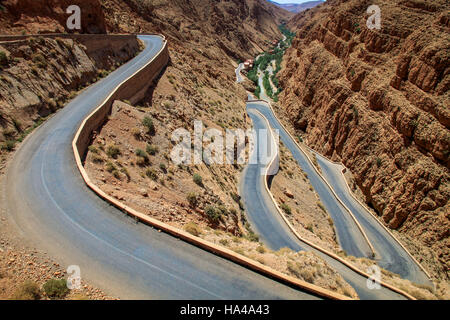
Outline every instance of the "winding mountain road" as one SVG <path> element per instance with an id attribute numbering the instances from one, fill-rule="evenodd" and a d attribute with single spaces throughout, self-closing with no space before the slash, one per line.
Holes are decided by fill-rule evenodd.
<path id="1" fill-rule="evenodd" d="M 146 46 L 143 52 L 107 77 L 88 88 L 28 137 L 16 153 L 2 184 L 3 204 L 19 232 L 28 240 L 66 264 L 80 266 L 83 278 L 114 295 L 128 299 L 317 299 L 314 295 L 294 289 L 142 224 L 138 224 L 119 210 L 100 199 L 85 185 L 76 166 L 71 143 L 80 123 L 122 82 L 142 67 L 157 54 L 163 45 L 163 38 L 156 36 L 139 36 Z M 266 243 L 274 249 L 289 247 L 295 250 L 315 250 L 297 239 L 289 230 L 278 214 L 274 214 L 276 209 L 265 189 L 261 189 L 263 178 L 260 165 L 249 165 L 245 170 L 241 191 L 252 222 Z M 295 145 L 266 105 L 255 103 L 248 103 L 248 110 L 255 128 L 267 128 L 266 118 L 272 128 L 280 130 L 280 137 L 309 176 L 313 185 L 327 208 L 335 206 L 331 198 L 321 196 L 319 183 L 314 185 L 314 174 L 307 172 L 308 163 L 302 163 L 302 156 L 296 154 Z M 384 287 L 380 290 L 367 290 L 366 279 L 339 262 L 322 253 L 317 252 L 353 286 L 362 299 L 402 299 L 402 296 Z M 335 215 L 345 232 L 337 232 L 340 242 L 345 244 L 347 252 L 356 256 L 365 256 L 368 251 L 364 241 L 351 241 L 359 237 L 351 221 L 336 210 Z M 324 164 L 320 162 L 327 178 L 333 180 L 333 170 L 328 171 Z M 389 260 L 388 265 L 395 265 L 396 260 Z M 374 228 L 371 234 L 377 234 L 378 229 Z M 365 216 L 367 223 L 372 224 L 369 218 Z"/>
<path id="2" fill-rule="evenodd" d="M 10 165 L 2 186 L 3 203 L 12 222 L 26 239 L 67 265 L 80 265 L 82 278 L 116 296 L 127 299 L 317 299 L 314 295 L 294 289 L 158 231 L 135 221 L 97 197 L 84 183 L 76 166 L 72 146 L 72 141 L 81 122 L 124 80 L 132 75 L 154 57 L 163 45 L 163 38 L 156 36 L 138 36 L 147 45 L 143 52 L 108 76 L 85 90 L 26 139 L 19 149 Z"/>
<path id="3" fill-rule="evenodd" d="M 294 235 L 283 220 L 278 212 L 265 187 L 265 182 L 266 176 L 261 174 L 266 166 L 263 161 L 259 161 L 258 164 L 249 164 L 244 170 L 240 183 L 240 193 L 242 197 L 247 214 L 251 224 L 260 236 L 262 241 L 269 247 L 274 250 L 278 250 L 284 247 L 287 247 L 295 251 L 310 251 L 314 252 L 321 257 L 341 275 L 356 291 L 361 299 L 373 300 L 382 299 L 405 299 L 402 295 L 396 293 L 384 287 L 379 290 L 370 290 L 367 286 L 367 279 L 344 264 L 301 241 Z M 267 108 L 262 102 L 247 102 L 247 110 L 255 130 L 269 129 L 266 119 L 270 121 L 261 111 Z M 280 139 L 282 139 L 282 132 L 280 129 Z"/>

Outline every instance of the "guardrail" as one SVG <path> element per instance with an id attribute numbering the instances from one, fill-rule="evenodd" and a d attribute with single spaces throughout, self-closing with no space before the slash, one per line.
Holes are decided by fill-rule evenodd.
<path id="1" fill-rule="evenodd" d="M 352 270 L 366 278 L 369 279 L 371 275 L 369 275 L 347 261 L 338 256 L 332 252 L 325 249 L 302 237 L 295 229 L 283 213 L 270 190 L 268 184 L 268 179 L 266 178 L 265 188 L 276 208 L 278 212 L 293 234 L 301 241 L 321 252 L 340 262 L 348 267 Z M 384 282 L 380 281 L 380 285 L 381 285 L 393 291 L 402 295 L 410 300 L 416 300 L 414 297 L 407 293 Z M 249 100 L 246 102 L 260 102 L 264 103 L 268 105 L 272 111 L 275 117 L 276 117 L 274 112 L 270 103 L 264 100 Z M 266 171 L 266 175 L 268 178 L 268 173 L 271 169 L 274 162 L 278 156 L 277 154 L 271 161 L 267 167 Z M 273 130 L 268 120 L 262 113 L 256 110 L 264 120 L 265 120 L 273 136 Z M 281 122 L 280 123 L 288 134 L 290 134 L 286 129 Z M 300 147 L 291 136 L 291 137 L 297 145 L 300 149 Z"/>
<path id="2" fill-rule="evenodd" d="M 200 238 L 148 216 L 129 207 L 119 201 L 108 195 L 92 182 L 89 177 L 83 166 L 82 158 L 85 153 L 90 141 L 90 137 L 93 131 L 99 127 L 101 123 L 105 120 L 111 109 L 112 102 L 117 99 L 124 99 L 123 95 L 128 96 L 133 93 L 127 87 L 131 87 L 135 94 L 143 91 L 141 89 L 136 91 L 135 86 L 136 82 L 140 82 L 139 78 L 141 74 L 150 72 L 154 78 L 168 62 L 167 40 L 163 47 L 154 58 L 143 67 L 119 85 L 102 104 L 89 115 L 82 123 L 72 143 L 72 146 L 77 166 L 87 186 L 92 190 L 100 197 L 122 211 L 144 223 L 212 253 L 232 261 L 240 265 L 276 280 L 301 290 L 306 291 L 323 298 L 337 300 L 352 300 L 345 296 L 322 288 L 298 279 L 291 277 L 257 262 L 235 252 Z"/>

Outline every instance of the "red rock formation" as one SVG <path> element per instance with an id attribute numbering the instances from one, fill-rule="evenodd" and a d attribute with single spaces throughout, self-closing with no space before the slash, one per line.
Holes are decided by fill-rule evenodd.
<path id="1" fill-rule="evenodd" d="M 290 115 L 290 119 L 299 131 L 303 131 L 309 145 L 336 160 L 342 160 L 352 171 L 369 204 L 374 208 L 386 224 L 417 240 L 422 246 L 430 248 L 441 265 L 434 271 L 444 273 L 443 278 L 448 277 L 450 262 L 449 244 L 450 216 L 450 170 L 450 98 L 450 69 L 449 2 L 444 0 L 430 2 L 413 0 L 377 1 L 382 13 L 382 30 L 370 30 L 366 27 L 367 9 L 373 1 L 347 0 L 330 0 L 322 6 L 299 14 L 290 23 L 291 28 L 299 32 L 285 58 L 285 67 L 280 82 L 284 89 L 280 97 L 281 104 Z"/>

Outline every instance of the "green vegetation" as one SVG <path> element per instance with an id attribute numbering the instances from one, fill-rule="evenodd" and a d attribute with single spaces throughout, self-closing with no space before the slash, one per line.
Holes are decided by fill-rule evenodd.
<path id="1" fill-rule="evenodd" d="M 270 81 L 269 77 L 269 73 L 270 72 L 266 71 L 263 78 L 263 86 L 266 92 L 266 93 L 269 97 L 273 97 L 273 90 Z"/>
<path id="2" fill-rule="evenodd" d="M 259 237 L 252 229 L 248 221 L 247 220 L 244 224 L 244 226 L 248 232 L 248 234 L 244 237 L 248 240 L 254 242 L 259 242 Z"/>
<path id="3" fill-rule="evenodd" d="M 3 130 L 3 134 L 5 138 L 14 138 L 14 137 L 16 133 L 16 131 L 15 130 L 11 128 L 10 129 L 6 128 L 8 129 Z"/>
<path id="4" fill-rule="evenodd" d="M 146 152 L 141 149 L 137 149 L 135 152 L 136 156 L 144 158 L 148 158 L 148 156 Z"/>
<path id="5" fill-rule="evenodd" d="M 254 94 L 258 99 L 260 98 L 261 90 L 259 86 L 255 89 Z"/>
<path id="6" fill-rule="evenodd" d="M 219 211 L 221 215 L 227 216 L 229 215 L 229 211 L 228 210 L 225 206 L 221 205 L 218 207 L 218 211 Z"/>
<path id="7" fill-rule="evenodd" d="M 38 53 L 37 53 L 32 56 L 32 60 L 36 65 L 38 67 L 42 69 L 46 68 L 47 66 L 47 61 L 45 57 L 42 54 Z"/>
<path id="8" fill-rule="evenodd" d="M 356 106 L 353 105 L 352 108 L 354 118 L 358 124 L 358 119 L 359 115 L 358 108 L 357 110 Z"/>
<path id="9" fill-rule="evenodd" d="M 195 183 L 200 186 L 204 186 L 203 185 L 202 177 L 198 174 L 194 174 L 193 177 L 193 179 L 194 183 Z"/>
<path id="10" fill-rule="evenodd" d="M 196 193 L 192 192 L 187 195 L 187 199 L 189 203 L 190 207 L 195 208 L 197 207 L 198 203 L 198 197 Z"/>
<path id="11" fill-rule="evenodd" d="M 138 157 L 136 161 L 136 163 L 137 165 L 142 167 L 147 165 L 150 164 L 150 160 L 148 154 L 144 151 L 140 149 L 137 149 L 135 152 L 136 156 Z"/>
<path id="12" fill-rule="evenodd" d="M 18 120 L 13 118 L 12 121 L 14 126 L 17 131 L 18 132 L 22 132 L 22 123 Z"/>
<path id="13" fill-rule="evenodd" d="M 201 235 L 201 230 L 198 225 L 192 222 L 191 222 L 187 224 L 186 224 L 184 228 L 186 232 L 187 232 L 193 235 L 199 237 L 197 236 Z"/>
<path id="14" fill-rule="evenodd" d="M 249 241 L 254 242 L 259 242 L 259 237 L 254 231 L 250 229 L 249 231 L 248 229 L 248 233 L 246 237 Z"/>
<path id="15" fill-rule="evenodd" d="M 110 158 L 117 159 L 120 154 L 121 156 L 121 152 L 120 150 L 117 146 L 111 145 L 107 147 L 107 149 L 106 153 Z"/>
<path id="16" fill-rule="evenodd" d="M 112 162 L 108 162 L 107 164 L 106 162 L 105 169 L 106 171 L 110 173 L 111 173 L 116 170 L 117 170 L 115 166 Z"/>
<path id="17" fill-rule="evenodd" d="M 12 151 L 15 149 L 15 141 L 11 140 L 7 140 L 2 146 L 1 149 L 4 150 L 11 152 Z"/>
<path id="18" fill-rule="evenodd" d="M 236 243 L 241 243 L 242 242 L 240 238 L 235 236 L 233 236 L 232 239 L 233 242 Z"/>
<path id="19" fill-rule="evenodd" d="M 67 288 L 67 284 L 66 280 L 50 279 L 52 280 L 47 281 L 43 286 L 44 291 L 49 298 L 54 299 L 59 299 L 63 298 L 69 293 L 69 289 Z"/>
<path id="20" fill-rule="evenodd" d="M 100 164 L 104 162 L 104 159 L 100 156 L 96 154 L 94 154 L 92 158 L 92 162 L 95 163 Z"/>
<path id="21" fill-rule="evenodd" d="M 286 36 L 286 41 L 281 41 L 279 47 L 278 45 L 271 50 L 270 53 L 265 53 L 258 58 L 255 62 L 253 68 L 248 72 L 247 76 L 250 80 L 254 82 L 257 87 L 254 94 L 258 99 L 260 97 L 261 89 L 259 87 L 258 74 L 258 70 L 265 71 L 270 64 L 275 60 L 276 67 L 274 71 L 272 76 L 270 77 L 268 73 L 266 72 L 263 79 L 263 85 L 267 93 L 267 95 L 276 101 L 278 101 L 278 95 L 282 90 L 279 86 L 279 81 L 276 75 L 281 69 L 281 65 L 282 59 L 287 48 L 291 46 L 293 38 L 295 37 L 295 33 L 291 32 L 285 25 L 280 25 L 279 28 L 282 33 Z M 277 87 L 277 91 L 274 95 L 269 79 L 271 79 L 274 86 Z"/>
<path id="22" fill-rule="evenodd" d="M 159 148 L 157 146 L 153 145 L 147 145 L 146 149 L 147 153 L 153 156 L 157 154 L 159 152 Z"/>
<path id="23" fill-rule="evenodd" d="M 25 137 L 29 134 L 35 129 L 40 126 L 43 122 L 47 120 L 48 117 L 42 117 L 35 121 L 35 122 L 32 127 L 29 128 L 23 131 L 17 140 L 17 142 L 22 142 Z"/>
<path id="24" fill-rule="evenodd" d="M 111 162 L 107 162 L 105 165 L 105 170 L 113 175 L 115 178 L 120 179 L 120 174 L 115 165 Z M 95 161 L 99 163 L 102 162 L 103 162 L 103 158 L 102 161 Z"/>
<path id="25" fill-rule="evenodd" d="M 291 46 L 293 40 L 296 35 L 296 33 L 289 30 L 285 24 L 283 24 L 279 26 L 279 30 L 284 34 L 282 35 L 286 36 L 286 38 L 285 45 L 286 43 L 287 47 Z"/>
<path id="26" fill-rule="evenodd" d="M 255 63 L 253 70 L 252 68 L 247 74 L 247 78 L 254 82 L 257 86 L 258 84 L 258 77 L 257 72 L 258 74 L 258 68 Z"/>
<path id="27" fill-rule="evenodd" d="M 119 171 L 117 170 L 113 170 L 112 174 L 114 177 L 115 178 L 119 180 L 120 180 L 121 176 Z"/>
<path id="28" fill-rule="evenodd" d="M 286 214 L 290 215 L 292 214 L 292 210 L 291 209 L 287 204 L 283 203 L 282 205 L 281 203 L 281 208 Z"/>
<path id="29" fill-rule="evenodd" d="M 256 250 L 257 252 L 262 254 L 266 252 L 266 250 L 264 246 L 262 245 L 260 245 Z"/>
<path id="30" fill-rule="evenodd" d="M 99 150 L 94 146 L 92 145 L 88 147 L 88 150 L 93 153 L 96 154 L 100 153 L 99 152 Z"/>
<path id="31" fill-rule="evenodd" d="M 35 76 L 39 75 L 39 70 L 36 66 L 32 66 L 31 68 L 31 72 L 35 75 L 37 75 Z"/>
<path id="32" fill-rule="evenodd" d="M 327 211 L 323 204 L 319 201 L 318 200 L 317 205 L 323 212 L 327 213 Z"/>
<path id="33" fill-rule="evenodd" d="M 101 69 L 98 71 L 98 77 L 103 78 L 107 76 L 108 76 L 109 72 L 107 70 Z"/>
<path id="34" fill-rule="evenodd" d="M 244 204 L 241 199 L 238 203 L 240 210 L 243 211 L 245 210 Z"/>
<path id="35" fill-rule="evenodd" d="M 156 131 L 153 121 L 150 117 L 146 116 L 143 120 L 142 123 L 143 125 L 146 129 L 148 134 L 153 135 L 157 132 Z"/>
<path id="36" fill-rule="evenodd" d="M 233 193 L 230 194 L 230 195 L 235 202 L 238 203 L 239 203 L 239 202 L 241 198 L 239 195 L 233 192 Z"/>
<path id="37" fill-rule="evenodd" d="M 154 169 L 150 168 L 146 170 L 146 176 L 150 178 L 151 180 L 156 181 L 158 180 L 158 176 L 156 171 Z"/>
<path id="38" fill-rule="evenodd" d="M 132 134 L 136 140 L 140 140 L 141 136 L 141 132 L 139 128 L 132 128 L 131 131 Z"/>
<path id="39" fill-rule="evenodd" d="M 131 177 L 128 171 L 125 167 L 124 167 L 120 169 L 120 172 L 124 174 L 127 178 L 128 181 L 132 180 L 131 179 Z"/>
<path id="40" fill-rule="evenodd" d="M 0 52 L 0 66 L 4 66 L 8 64 L 8 58 L 5 52 L 1 51 Z"/>
<path id="41" fill-rule="evenodd" d="M 210 221 L 215 223 L 218 222 L 221 217 L 220 211 L 218 211 L 215 207 L 211 206 L 208 206 L 205 210 L 205 212 L 207 216 Z"/>
<path id="42" fill-rule="evenodd" d="M 36 283 L 29 281 L 25 281 L 15 292 L 12 297 L 13 300 L 39 300 L 41 297 L 41 291 L 39 287 Z"/>

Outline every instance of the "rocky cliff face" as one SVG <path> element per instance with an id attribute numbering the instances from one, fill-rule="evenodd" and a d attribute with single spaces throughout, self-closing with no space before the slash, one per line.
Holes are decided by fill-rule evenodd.
<path id="1" fill-rule="evenodd" d="M 168 37 L 171 46 L 181 45 L 185 47 L 189 44 L 197 45 L 197 50 L 213 48 L 221 51 L 227 55 L 237 59 L 247 59 L 267 48 L 268 43 L 281 38 L 281 34 L 278 29 L 278 24 L 292 16 L 289 12 L 281 9 L 263 0 L 240 0 L 224 1 L 202 0 L 180 0 L 174 1 L 166 0 L 155 2 L 144 2 L 136 0 L 102 0 L 105 11 L 108 28 L 111 32 L 151 32 L 162 33 Z"/>
<path id="2" fill-rule="evenodd" d="M 17 34 L 26 33 L 30 34 L 45 33 L 58 33 L 66 31 L 71 32 L 66 25 L 67 20 L 70 15 L 66 13 L 66 9 L 72 5 L 78 5 L 81 9 L 81 30 L 76 30 L 81 33 L 106 33 L 106 28 L 104 14 L 99 0 L 42 0 L 38 1 L 32 0 L 4 0 L 1 5 L 3 9 L 0 16 L 0 34 Z"/>
<path id="3" fill-rule="evenodd" d="M 310 146 L 335 160 L 341 160 L 354 174 L 367 202 L 390 228 L 396 229 L 429 253 L 429 257 L 417 257 L 439 275 L 447 279 L 450 265 L 449 245 L 450 215 L 449 155 L 450 145 L 450 30 L 449 4 L 446 0 L 426 1 L 407 0 L 385 1 L 374 1 L 381 8 L 382 30 L 370 30 L 365 26 L 369 15 L 366 11 L 373 1 L 349 0 L 329 0 L 326 4 L 298 15 L 289 23 L 298 33 L 285 59 L 285 68 L 281 77 L 281 85 L 285 90 L 280 96 L 281 104 L 289 114 L 292 123 Z"/>
<path id="4" fill-rule="evenodd" d="M 48 116 L 67 104 L 81 89 L 105 76 L 113 69 L 136 55 L 139 50 L 139 44 L 135 38 L 116 40 L 114 49 L 103 39 L 86 39 L 85 43 L 90 46 L 95 41 L 95 49 L 89 48 L 77 41 L 70 39 L 56 38 L 33 38 L 7 42 L 0 42 L 0 133 L 1 154 L 11 151 L 14 147 L 14 143 L 21 141 L 32 128 L 37 126 Z"/>

